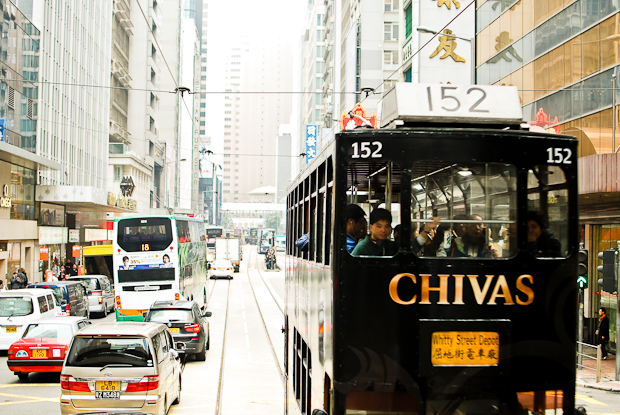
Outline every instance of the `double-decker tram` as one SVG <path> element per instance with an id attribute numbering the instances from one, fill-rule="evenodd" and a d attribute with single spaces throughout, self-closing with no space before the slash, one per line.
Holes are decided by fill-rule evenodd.
<path id="1" fill-rule="evenodd" d="M 116 320 L 121 321 L 143 321 L 146 313 L 153 302 L 180 299 L 195 300 L 201 308 L 206 305 L 208 285 L 206 258 L 207 247 L 204 224 L 201 220 L 184 216 L 135 216 L 114 219 L 113 255 L 113 269 L 116 303 Z"/>
<path id="2" fill-rule="evenodd" d="M 337 134 L 288 188 L 287 204 L 285 344 L 286 414 L 360 415 L 573 413 L 575 400 L 575 368 L 578 295 L 576 280 L 578 244 L 577 178 L 577 141 L 572 137 L 551 134 L 522 123 L 522 112 L 516 87 L 400 84 L 382 99 L 380 129 L 361 128 Z M 305 246 L 294 242 L 308 233 L 310 241 Z"/>

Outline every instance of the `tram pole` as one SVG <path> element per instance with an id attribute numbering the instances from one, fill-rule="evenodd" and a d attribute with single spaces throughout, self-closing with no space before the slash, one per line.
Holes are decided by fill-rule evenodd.
<path id="1" fill-rule="evenodd" d="M 620 343 L 618 340 L 618 335 L 620 332 L 620 320 L 618 317 L 618 312 L 620 312 L 620 297 L 617 295 L 620 294 L 620 281 L 618 277 L 618 268 L 619 262 L 617 253 L 614 257 L 614 267 L 616 278 L 616 303 L 617 301 L 616 310 L 616 358 L 615 381 L 620 381 L 620 370 L 619 347 Z M 617 241 L 618 248 L 620 251 L 620 241 Z M 609 348 L 609 338 L 607 341 Z"/>

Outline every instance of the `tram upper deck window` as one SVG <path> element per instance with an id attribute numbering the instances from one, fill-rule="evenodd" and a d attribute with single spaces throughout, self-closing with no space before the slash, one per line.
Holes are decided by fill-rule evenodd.
<path id="1" fill-rule="evenodd" d="M 568 185 L 563 171 L 560 167 L 543 165 L 532 168 L 528 173 L 528 187 L 527 248 L 530 253 L 537 257 L 565 257 L 568 253 L 568 220 L 569 216 L 568 207 Z"/>
<path id="2" fill-rule="evenodd" d="M 416 255 L 424 257 L 482 257 L 493 258 L 514 256 L 517 250 L 516 237 L 517 183 L 515 166 L 501 163 L 473 163 L 463 164 L 428 162 L 414 163 L 412 170 L 411 211 L 411 248 Z"/>
<path id="3" fill-rule="evenodd" d="M 369 162 L 357 162 L 350 165 L 347 172 L 347 201 L 348 205 L 346 222 L 347 236 L 347 251 L 354 256 L 394 256 L 398 251 L 398 246 L 392 235 L 392 230 L 400 221 L 400 169 L 395 163 L 382 161 L 378 162 L 373 161 Z"/>

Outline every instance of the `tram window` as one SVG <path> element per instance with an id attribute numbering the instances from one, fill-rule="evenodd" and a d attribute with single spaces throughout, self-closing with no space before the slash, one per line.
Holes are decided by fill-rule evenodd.
<path id="1" fill-rule="evenodd" d="M 565 257 L 568 253 L 568 220 L 569 216 L 568 207 L 568 185 L 563 170 L 556 166 L 535 166 L 528 174 L 527 250 L 536 257 Z"/>
<path id="2" fill-rule="evenodd" d="M 348 249 L 353 256 L 380 256 L 393 257 L 398 251 L 398 242 L 392 239 L 392 230 L 400 221 L 400 187 L 401 179 L 400 168 L 393 162 L 378 161 L 352 163 L 348 168 L 347 175 L 347 205 L 358 205 L 364 212 L 366 217 L 353 221 L 345 219 L 346 223 L 347 241 Z M 368 229 L 364 226 L 368 222 Z"/>
<path id="3" fill-rule="evenodd" d="M 516 184 L 516 166 L 500 163 L 469 163 L 465 164 L 426 162 L 414 163 L 412 170 L 411 197 L 411 248 L 416 255 L 424 257 L 512 257 L 517 253 L 516 234 L 516 215 L 517 207 Z"/>
<path id="4" fill-rule="evenodd" d="M 333 212 L 332 200 L 333 186 L 333 174 L 332 161 L 331 156 L 327 162 L 327 177 L 326 200 L 326 212 Z M 327 213 L 325 220 L 325 253 L 324 262 L 327 266 L 330 264 L 331 246 L 331 214 Z"/>

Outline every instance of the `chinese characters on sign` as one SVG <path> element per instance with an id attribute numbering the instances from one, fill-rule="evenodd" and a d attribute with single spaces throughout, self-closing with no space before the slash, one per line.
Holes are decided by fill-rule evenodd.
<path id="1" fill-rule="evenodd" d="M 433 332 L 431 339 L 431 362 L 433 366 L 497 366 L 499 363 L 499 356 L 500 340 L 499 333 L 493 332 Z"/>
<path id="2" fill-rule="evenodd" d="M 454 52 L 457 46 L 456 41 L 454 36 L 451 36 L 452 32 L 450 29 L 444 29 L 444 35 L 438 37 L 440 44 L 430 56 L 430 59 L 434 57 L 442 51 L 446 52 L 439 59 L 444 59 L 450 56 L 454 61 L 459 62 L 466 62 L 466 60 Z"/>
<path id="3" fill-rule="evenodd" d="M 456 8 L 456 9 L 460 8 L 460 3 L 456 0 L 437 0 L 437 4 L 439 8 L 440 7 L 445 4 L 448 9 L 450 10 L 451 8 L 451 4 L 453 1 Z"/>
<path id="4" fill-rule="evenodd" d="M 318 125 L 311 124 L 307 124 L 305 128 L 306 133 L 305 134 L 305 144 L 306 162 L 306 166 L 310 162 L 316 157 L 317 145 Z"/>

